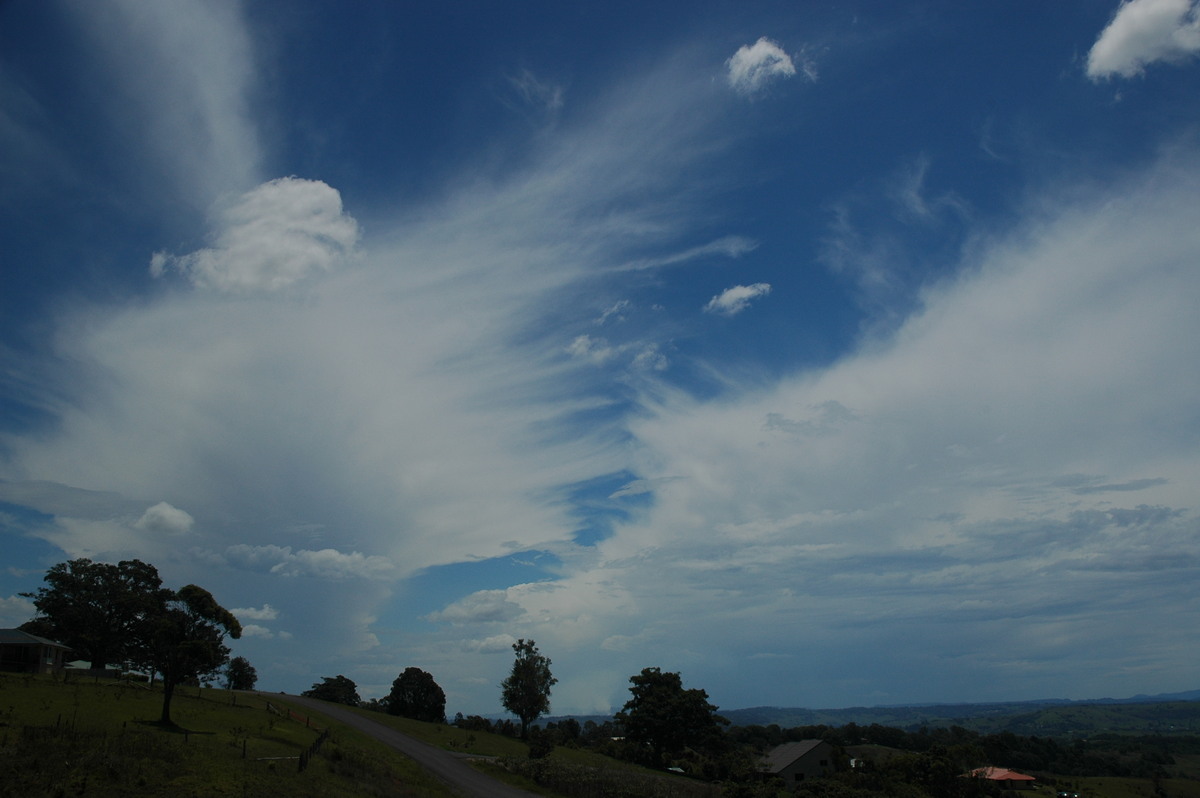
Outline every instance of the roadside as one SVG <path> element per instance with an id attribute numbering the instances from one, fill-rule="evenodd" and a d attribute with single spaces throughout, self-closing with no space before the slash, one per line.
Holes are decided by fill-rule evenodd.
<path id="1" fill-rule="evenodd" d="M 437 778 L 468 798 L 540 798 L 537 794 L 505 784 L 474 769 L 465 761 L 471 757 L 436 748 L 358 714 L 339 704 L 288 694 L 273 694 L 280 700 L 317 712 L 370 736 L 411 758 Z"/>

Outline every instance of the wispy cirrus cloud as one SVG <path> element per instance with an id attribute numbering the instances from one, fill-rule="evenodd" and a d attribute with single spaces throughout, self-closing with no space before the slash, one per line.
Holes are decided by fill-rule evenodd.
<path id="1" fill-rule="evenodd" d="M 147 185 L 166 176 L 171 193 L 201 211 L 227 192 L 245 191 L 261 181 L 263 152 L 252 106 L 256 90 L 255 50 L 241 1 L 233 0 L 196 4 L 175 0 L 147 4 L 129 0 L 112 2 L 71 4 L 66 18 L 76 26 L 100 67 L 94 70 L 92 83 L 109 107 L 115 146 L 126 148 L 130 164 L 143 160 L 141 172 Z M 123 98 L 119 105 L 112 102 L 115 97 Z"/>
<path id="2" fill-rule="evenodd" d="M 727 316 L 733 316 L 747 309 L 753 300 L 771 293 L 771 286 L 766 283 L 756 283 L 749 285 L 738 285 L 727 289 L 720 294 L 715 296 L 704 306 L 703 310 L 708 313 Z"/>

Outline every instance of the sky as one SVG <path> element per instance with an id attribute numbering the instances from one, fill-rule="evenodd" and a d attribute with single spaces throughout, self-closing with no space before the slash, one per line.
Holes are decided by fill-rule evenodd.
<path id="1" fill-rule="evenodd" d="M 447 713 L 496 715 L 516 639 L 533 639 L 553 664 L 553 713 L 606 713 L 628 701 L 629 677 L 650 666 L 678 672 L 722 709 L 1112 697 L 1196 689 L 1200 644 L 1200 358 L 1200 6 L 1194 0 L 911 2 L 319 2 L 315 0 L 11 0 L 0 4 L 0 627 L 24 623 L 47 568 L 74 557 L 152 562 L 168 586 L 203 585 L 244 624 L 232 651 L 255 665 L 261 689 L 300 692 L 326 676 L 347 675 L 365 698 L 383 696 L 406 666 L 427 669 L 447 694 Z"/>

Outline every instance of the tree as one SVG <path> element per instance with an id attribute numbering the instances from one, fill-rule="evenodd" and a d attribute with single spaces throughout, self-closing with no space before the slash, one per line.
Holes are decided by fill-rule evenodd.
<path id="1" fill-rule="evenodd" d="M 709 703 L 707 693 L 700 689 L 683 689 L 680 673 L 662 671 L 656 667 L 643 669 L 641 673 L 630 678 L 632 696 L 615 719 L 624 726 L 626 739 L 649 746 L 655 765 L 663 765 L 666 755 L 678 753 L 687 747 L 698 747 L 720 740 L 721 727 L 729 722 L 715 714 L 717 707 Z"/>
<path id="2" fill-rule="evenodd" d="M 534 641 L 521 639 L 512 645 L 516 657 L 510 674 L 502 683 L 502 705 L 521 719 L 521 739 L 527 738 L 529 724 L 550 709 L 551 687 L 558 682 L 550 672 L 551 660 L 539 653 Z"/>
<path id="3" fill-rule="evenodd" d="M 446 701 L 444 692 L 429 673 L 415 667 L 408 667 L 394 680 L 391 690 L 385 701 L 388 713 L 394 715 L 430 722 L 444 722 Z"/>
<path id="4" fill-rule="evenodd" d="M 29 623 L 39 629 L 38 634 L 66 645 L 97 669 L 128 659 L 140 641 L 143 625 L 147 618 L 157 612 L 165 597 L 157 571 L 153 566 L 136 559 L 113 564 L 93 562 L 85 557 L 52 566 L 44 577 L 46 585 L 33 592 L 20 594 L 32 599 L 39 615 Z"/>
<path id="5" fill-rule="evenodd" d="M 165 594 L 159 608 L 145 623 L 145 657 L 163 677 L 163 704 L 160 723 L 171 724 L 170 707 L 175 687 L 188 680 L 214 674 L 228 659 L 229 649 L 222 643 L 226 635 L 235 639 L 241 636 L 241 627 L 235 616 L 216 602 L 210 592 L 196 585 L 187 585 L 179 590 Z"/>
<path id="6" fill-rule="evenodd" d="M 243 656 L 231 659 L 226 668 L 226 688 L 230 690 L 252 690 L 257 682 L 257 675 L 256 670 Z"/>
<path id="7" fill-rule="evenodd" d="M 354 681 L 340 674 L 335 677 L 323 677 L 321 682 L 314 683 L 310 690 L 304 692 L 300 695 L 350 706 L 357 706 L 362 702 L 357 692 L 357 687 Z"/>

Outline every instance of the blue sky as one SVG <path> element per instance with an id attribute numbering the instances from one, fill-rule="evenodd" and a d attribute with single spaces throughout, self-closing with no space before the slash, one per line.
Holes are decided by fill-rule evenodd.
<path id="1" fill-rule="evenodd" d="M 15 2 L 0 5 L 0 625 L 23 623 L 46 568 L 69 557 L 149 560 L 171 585 L 203 584 L 247 626 L 234 651 L 252 660 L 264 689 L 296 691 L 340 672 L 377 697 L 406 666 L 428 669 L 447 692 L 449 712 L 495 714 L 514 639 L 533 638 L 554 663 L 554 712 L 604 712 L 626 701 L 629 676 L 651 665 L 675 671 L 723 708 L 1115 696 L 1193 689 L 1200 654 L 1196 485 L 1200 483 L 1200 102 L 1200 10 L 1191 0 L 935 3 L 609 3 Z"/>

